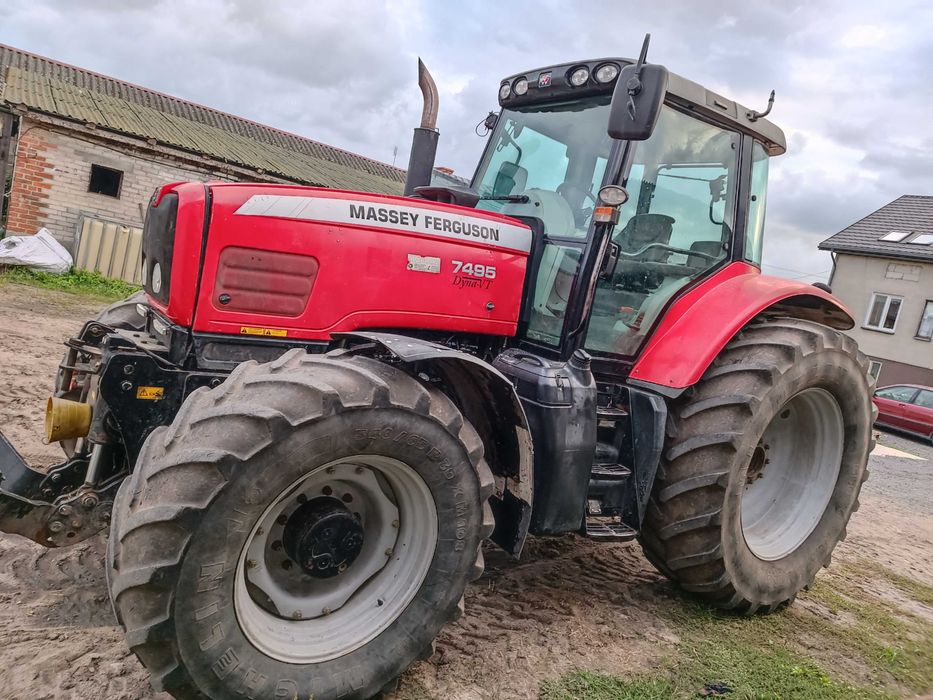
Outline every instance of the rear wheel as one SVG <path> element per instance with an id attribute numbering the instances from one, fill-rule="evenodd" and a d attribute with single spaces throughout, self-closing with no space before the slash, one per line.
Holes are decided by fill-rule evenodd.
<path id="1" fill-rule="evenodd" d="M 114 519 L 109 560 L 112 599 L 132 649 L 151 672 L 154 686 L 181 698 L 297 697 L 368 698 L 391 685 L 412 661 L 430 653 L 438 629 L 460 613 L 465 585 L 482 572 L 481 541 L 492 532 L 492 515 L 487 500 L 494 486 L 479 437 L 447 397 L 399 370 L 367 358 L 314 357 L 295 350 L 272 364 L 242 364 L 219 388 L 192 393 L 171 427 L 156 430 L 145 444 L 134 473 L 121 488 L 117 501 L 127 509 Z"/>
<path id="2" fill-rule="evenodd" d="M 814 578 L 820 568 L 829 564 L 834 547 L 843 538 L 850 515 L 856 510 L 871 445 L 872 407 L 867 361 L 850 338 L 824 326 L 795 318 L 748 325 L 723 351 L 704 376 L 671 410 L 665 451 L 641 538 L 646 555 L 663 573 L 716 606 L 748 612 L 772 610 L 789 601 Z"/>

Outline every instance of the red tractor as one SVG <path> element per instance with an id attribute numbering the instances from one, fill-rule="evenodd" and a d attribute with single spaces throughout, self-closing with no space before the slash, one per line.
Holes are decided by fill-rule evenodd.
<path id="1" fill-rule="evenodd" d="M 638 539 L 648 559 L 682 588 L 715 606 L 744 613 L 770 612 L 788 603 L 827 564 L 855 508 L 871 445 L 872 408 L 866 359 L 841 331 L 853 326 L 851 314 L 825 289 L 760 274 L 768 159 L 785 151 L 783 132 L 759 114 L 646 61 L 583 60 L 524 72 L 503 80 L 487 146 L 469 187 L 431 186 L 437 98 L 425 73 L 426 116 L 415 137 L 406 198 L 283 185 L 174 183 L 160 188 L 149 203 L 144 235 L 144 293 L 103 312 L 68 343 L 47 416 L 48 439 L 61 441 L 69 459 L 46 470 L 31 470 L 5 440 L 0 441 L 0 528 L 50 547 L 69 545 L 110 526 L 107 572 L 114 609 L 131 648 L 152 674 L 153 685 L 180 698 L 369 698 L 389 688 L 414 660 L 427 656 L 441 627 L 458 616 L 467 584 L 482 574 L 486 539 L 517 556 L 527 536 L 569 533 L 609 541 Z"/>

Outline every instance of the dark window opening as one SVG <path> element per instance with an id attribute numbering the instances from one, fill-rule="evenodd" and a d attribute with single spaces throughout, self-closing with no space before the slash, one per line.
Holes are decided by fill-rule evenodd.
<path id="1" fill-rule="evenodd" d="M 96 164 L 92 164 L 88 191 L 112 197 L 119 198 L 122 183 L 123 171 L 109 168 Z"/>

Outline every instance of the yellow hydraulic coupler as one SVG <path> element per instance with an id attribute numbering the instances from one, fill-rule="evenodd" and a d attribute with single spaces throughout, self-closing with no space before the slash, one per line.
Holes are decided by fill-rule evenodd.
<path id="1" fill-rule="evenodd" d="M 48 400 L 45 421 L 45 431 L 47 442 L 52 442 L 83 437 L 87 435 L 89 431 L 92 417 L 92 406 L 87 403 L 78 402 L 51 396 Z"/>

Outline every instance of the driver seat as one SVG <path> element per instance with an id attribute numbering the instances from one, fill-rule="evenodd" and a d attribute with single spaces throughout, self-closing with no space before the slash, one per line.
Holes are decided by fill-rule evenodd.
<path id="1" fill-rule="evenodd" d="M 654 213 L 645 213 L 632 216 L 616 238 L 616 242 L 624 253 L 635 253 L 651 243 L 669 244 L 675 219 L 667 215 Z M 665 262 L 668 258 L 671 252 L 658 248 L 652 248 L 639 255 L 629 259 L 647 262 Z"/>

